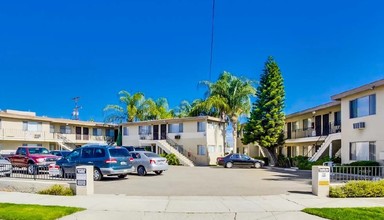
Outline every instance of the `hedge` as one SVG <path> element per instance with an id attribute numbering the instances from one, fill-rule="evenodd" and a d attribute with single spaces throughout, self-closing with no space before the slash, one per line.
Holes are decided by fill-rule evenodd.
<path id="1" fill-rule="evenodd" d="M 347 183 L 343 186 L 334 187 L 330 187 L 330 197 L 338 198 L 357 197 L 384 197 L 384 180 L 379 180 L 381 181 L 351 181 Z"/>

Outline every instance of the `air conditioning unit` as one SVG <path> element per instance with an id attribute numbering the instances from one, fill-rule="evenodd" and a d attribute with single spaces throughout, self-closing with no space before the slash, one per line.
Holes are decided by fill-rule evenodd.
<path id="1" fill-rule="evenodd" d="M 364 129 L 365 127 L 365 122 L 360 122 L 356 123 L 353 123 L 353 129 Z"/>
<path id="2" fill-rule="evenodd" d="M 140 136 L 140 140 L 146 140 L 146 136 Z"/>
<path id="3" fill-rule="evenodd" d="M 175 135 L 175 139 L 180 139 L 181 137 L 181 135 Z"/>

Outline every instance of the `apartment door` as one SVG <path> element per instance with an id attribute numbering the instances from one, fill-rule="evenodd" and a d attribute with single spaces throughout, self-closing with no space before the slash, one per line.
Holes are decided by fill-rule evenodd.
<path id="1" fill-rule="evenodd" d="M 160 128 L 161 140 L 167 139 L 166 138 L 166 124 L 161 124 Z"/>
<path id="2" fill-rule="evenodd" d="M 315 124 L 316 136 L 321 136 L 321 115 L 319 115 L 315 117 Z"/>
<path id="3" fill-rule="evenodd" d="M 289 122 L 287 124 L 287 139 L 291 139 L 291 134 L 292 124 L 293 123 Z"/>
<path id="4" fill-rule="evenodd" d="M 327 135 L 331 132 L 329 132 L 330 128 L 329 123 L 329 114 L 324 114 L 323 117 L 323 135 Z"/>
<path id="5" fill-rule="evenodd" d="M 153 128 L 153 140 L 158 140 L 159 138 L 159 125 L 154 125 Z"/>
<path id="6" fill-rule="evenodd" d="M 76 127 L 75 131 L 76 129 L 76 140 L 81 140 L 81 137 L 82 131 L 81 127 Z"/>
<path id="7" fill-rule="evenodd" d="M 83 127 L 83 140 L 89 140 L 89 128 Z"/>

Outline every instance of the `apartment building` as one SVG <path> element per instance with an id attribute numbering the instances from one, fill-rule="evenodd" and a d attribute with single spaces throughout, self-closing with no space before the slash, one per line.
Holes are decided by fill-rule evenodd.
<path id="1" fill-rule="evenodd" d="M 102 123 L 83 121 L 65 119 L 36 116 L 36 112 L 31 112 L 11 110 L 0 111 L 0 151 L 4 152 L 6 151 L 10 152 L 16 150 L 18 146 L 36 145 L 45 147 L 51 150 L 62 149 L 70 150 L 88 143 L 106 143 L 115 140 L 117 133 L 116 126 Z"/>
<path id="2" fill-rule="evenodd" d="M 341 154 L 342 163 L 348 163 L 361 160 L 371 160 L 383 163 L 384 157 L 384 91 L 384 79 L 373 82 L 354 89 L 349 90 L 332 96 L 332 99 L 341 102 L 341 120 L 343 124 Z"/>
<path id="3" fill-rule="evenodd" d="M 198 165 L 212 165 L 216 164 L 216 158 L 224 155 L 225 131 L 225 122 L 218 118 L 206 116 L 201 116 L 197 117 L 192 117 L 168 119 L 133 122 L 122 124 L 122 142 L 124 146 L 148 146 L 153 152 L 160 153 L 174 153 L 183 164 L 191 166 Z"/>

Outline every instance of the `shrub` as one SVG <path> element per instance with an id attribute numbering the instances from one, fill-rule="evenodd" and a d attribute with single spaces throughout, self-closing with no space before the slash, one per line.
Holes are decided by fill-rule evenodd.
<path id="1" fill-rule="evenodd" d="M 330 197 L 340 198 L 351 197 L 384 197 L 384 180 L 379 180 L 381 181 L 351 181 L 340 187 L 331 187 L 330 190 Z"/>
<path id="2" fill-rule="evenodd" d="M 165 154 L 161 154 L 159 155 L 166 158 L 169 165 L 180 165 L 180 161 L 179 160 L 176 156 L 175 154 L 167 154 L 163 153 Z"/>
<path id="3" fill-rule="evenodd" d="M 38 194 L 56 195 L 69 196 L 73 196 L 74 194 L 74 193 L 69 187 L 65 187 L 61 185 L 56 184 L 44 190 L 39 191 Z"/>
<path id="4" fill-rule="evenodd" d="M 290 167 L 291 164 L 289 158 L 288 158 L 281 154 L 279 154 L 277 160 L 277 166 L 280 167 Z"/>
<path id="5" fill-rule="evenodd" d="M 357 161 L 353 162 L 349 164 L 345 164 L 345 166 L 380 166 L 380 163 L 376 161 Z"/>

